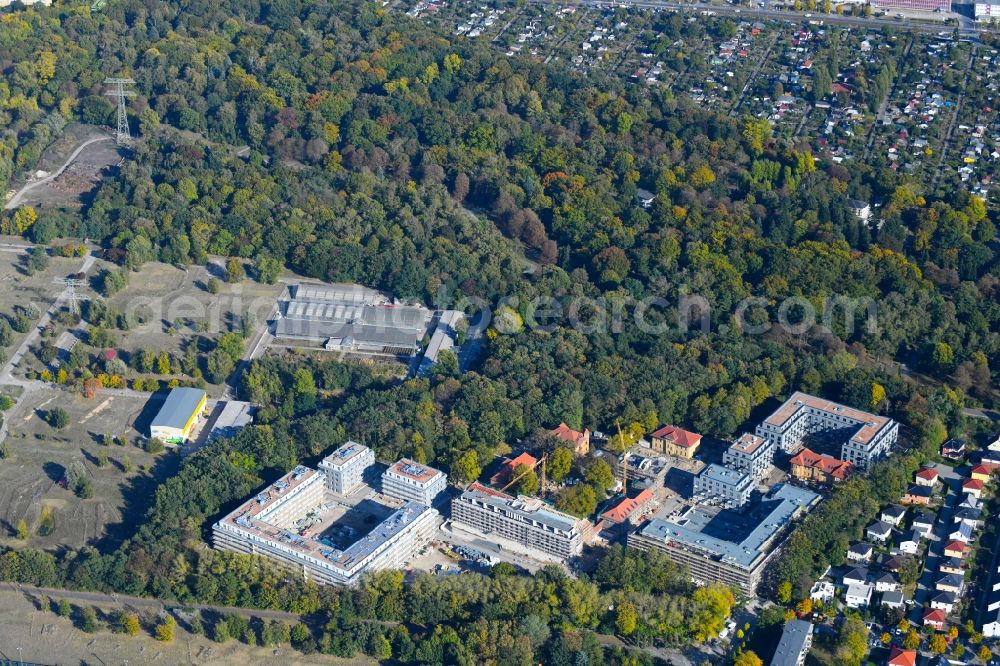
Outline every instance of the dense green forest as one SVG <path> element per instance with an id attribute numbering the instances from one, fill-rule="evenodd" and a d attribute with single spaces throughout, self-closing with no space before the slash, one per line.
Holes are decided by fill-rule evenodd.
<path id="1" fill-rule="evenodd" d="M 519 655 L 509 663 L 572 663 L 580 652 L 601 653 L 580 630 L 617 631 L 607 602 L 628 589 L 638 618 L 631 633 L 668 645 L 704 638 L 732 602 L 718 589 L 695 593 L 662 561 L 668 580 L 642 575 L 576 581 L 549 570 L 532 579 L 422 579 L 400 591 L 397 579 L 383 576 L 356 591 L 300 589 L 244 558 L 203 551 L 207 525 L 219 512 L 280 472 L 351 437 L 365 439 L 386 459 L 406 454 L 441 466 L 461 479 L 516 441 L 564 421 L 574 428 L 610 428 L 618 418 L 634 432 L 668 421 L 712 435 L 733 436 L 792 389 L 811 391 L 900 418 L 928 448 L 944 433 L 968 433 L 963 406 L 993 402 L 1000 335 L 994 213 L 961 189 L 929 200 L 925 186 L 876 162 L 851 167 L 817 161 L 793 140 L 773 136 L 766 122 L 725 116 L 654 88 L 632 87 L 610 77 L 584 78 L 560 66 L 506 57 L 486 45 L 446 39 L 431 28 L 361 2 L 165 2 L 122 0 L 95 14 L 73 2 L 0 15 L 0 188 L 31 167 L 68 122 L 109 124 L 114 112 L 100 84 L 106 75 L 130 75 L 137 81 L 131 121 L 141 140 L 118 176 L 104 181 L 84 209 L 0 215 L 0 228 L 44 243 L 65 235 L 97 238 L 129 269 L 151 260 L 201 264 L 212 254 L 281 262 L 307 277 L 358 282 L 433 303 L 475 298 L 504 307 L 506 326 L 491 327 L 481 363 L 469 374 L 445 363 L 433 377 L 398 384 L 354 366 L 303 359 L 263 358 L 246 372 L 241 392 L 263 406 L 258 425 L 193 457 L 159 491 L 149 516 L 135 536 L 114 553 L 5 553 L 0 577 L 190 599 L 329 612 L 329 625 L 314 635 L 319 648 L 340 654 L 362 649 L 381 656 L 385 640 L 400 661 L 451 661 Z M 877 326 L 833 324 L 750 335 L 745 324 L 774 321 L 789 297 L 823 310 L 838 295 L 875 303 Z M 801 588 L 870 507 L 847 513 L 824 512 L 783 562 L 780 575 Z M 596 303 L 622 303 L 624 326 L 532 327 L 529 302 L 541 298 L 590 300 L 581 317 L 601 315 Z M 681 296 L 699 297 L 710 309 L 708 330 L 681 327 Z M 636 303 L 655 295 L 671 304 L 646 315 L 667 330 L 653 333 L 631 323 Z M 880 203 L 881 228 L 863 226 L 846 207 L 847 196 Z M 358 622 L 402 617 L 423 626 L 412 630 Z M 638 186 L 656 192 L 650 209 L 635 204 Z M 735 317 L 740 302 L 752 297 L 743 322 Z"/>
<path id="2" fill-rule="evenodd" d="M 62 233 L 99 238 L 132 268 L 150 259 L 202 263 L 210 253 L 281 261 L 307 276 L 367 283 L 405 297 L 511 299 L 524 316 L 528 298 L 620 298 L 626 310 L 645 297 L 698 296 L 710 305 L 713 335 L 693 336 L 679 329 L 677 309 L 656 310 L 674 327 L 652 336 L 635 326 L 583 335 L 564 326 L 549 334 L 501 336 L 493 344 L 482 374 L 499 383 L 510 400 L 546 403 L 572 424 L 604 425 L 624 413 L 633 421 L 679 421 L 719 435 L 733 433 L 758 403 L 795 385 L 814 390 L 832 380 L 839 398 L 871 368 L 895 375 L 894 358 L 989 400 L 998 345 L 993 223 L 982 202 L 959 190 L 943 201 L 925 201 L 922 185 L 885 168 L 820 163 L 785 139 L 771 138 L 767 122 L 727 118 L 654 89 L 627 87 L 613 78 L 585 79 L 555 66 L 502 57 L 484 45 L 448 42 L 428 28 L 363 3 L 229 3 L 180 5 L 126 1 L 96 15 L 77 5 L 5 15 L 0 22 L 0 101 L 8 130 L 0 156 L 0 180 L 31 166 L 59 128 L 72 119 L 107 124 L 113 110 L 99 83 L 107 73 L 132 74 L 140 94 L 131 105 L 142 141 L 118 178 L 107 179 L 83 212 L 44 211 L 35 222 L 9 214 L 4 225 L 42 242 Z M 775 329 L 763 336 L 746 336 L 734 318 L 737 303 L 756 296 L 744 319 L 774 321 L 786 297 L 804 297 L 821 313 L 832 296 L 872 299 L 877 305 L 877 327 L 836 323 L 794 335 Z M 880 231 L 863 226 L 844 205 L 847 195 L 884 203 Z M 523 404 L 524 417 L 504 421 L 506 438 L 563 417 Z M 846 349 L 857 366 L 839 373 L 824 367 Z M 649 210 L 634 204 L 638 185 L 657 192 Z M 533 274 L 523 274 L 522 251 L 538 262 Z"/>

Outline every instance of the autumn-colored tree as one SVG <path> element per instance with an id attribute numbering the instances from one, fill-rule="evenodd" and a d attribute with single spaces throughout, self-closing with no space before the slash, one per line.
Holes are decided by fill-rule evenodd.
<path id="1" fill-rule="evenodd" d="M 696 189 L 702 189 L 715 182 L 717 176 L 708 164 L 703 164 L 692 172 L 689 178 L 689 184 Z"/>
<path id="2" fill-rule="evenodd" d="M 460 69 L 462 62 L 461 58 L 458 54 L 452 53 L 445 56 L 443 63 L 446 71 L 450 74 L 454 74 Z"/>
<path id="3" fill-rule="evenodd" d="M 554 482 L 558 483 L 567 477 L 572 468 L 573 460 L 573 453 L 570 449 L 560 446 L 555 449 L 549 458 L 547 471 L 549 476 Z"/>
<path id="4" fill-rule="evenodd" d="M 481 472 L 481 468 L 475 451 L 469 450 L 462 454 L 451 467 L 451 474 L 456 480 L 465 482 L 472 481 L 478 478 Z"/>
<path id="5" fill-rule="evenodd" d="M 634 605 L 628 602 L 623 601 L 616 606 L 615 625 L 617 633 L 624 636 L 630 636 L 636 630 L 638 621 L 638 613 Z"/>
<path id="6" fill-rule="evenodd" d="M 752 650 L 748 650 L 746 651 L 742 651 L 738 654 L 733 662 L 734 666 L 763 666 L 763 663 L 759 656 Z"/>
<path id="7" fill-rule="evenodd" d="M 174 638 L 176 626 L 176 622 L 172 616 L 166 615 L 156 626 L 154 634 L 157 640 L 163 642 L 171 642 Z"/>
<path id="8" fill-rule="evenodd" d="M 225 272 L 227 282 L 234 283 L 240 282 L 245 278 L 246 274 L 242 261 L 239 258 L 233 257 L 227 260 Z"/>
<path id="9" fill-rule="evenodd" d="M 872 383 L 871 400 L 870 407 L 874 410 L 878 409 L 878 407 L 884 403 L 886 399 L 886 391 L 884 386 L 878 383 Z"/>
<path id="10" fill-rule="evenodd" d="M 921 643 L 920 636 L 915 629 L 910 629 L 904 639 L 903 643 L 905 648 L 908 649 L 914 650 L 919 648 Z"/>
<path id="11" fill-rule="evenodd" d="M 85 380 L 83 388 L 84 397 L 89 400 L 92 400 L 96 398 L 98 393 L 103 387 L 103 383 L 99 377 L 92 377 Z"/>
<path id="12" fill-rule="evenodd" d="M 117 618 L 117 623 L 116 630 L 133 637 L 139 634 L 141 627 L 140 620 L 136 614 L 120 611 Z"/>
<path id="13" fill-rule="evenodd" d="M 948 643 L 944 634 L 936 633 L 930 638 L 929 645 L 930 650 L 936 654 L 944 654 L 948 648 Z"/>

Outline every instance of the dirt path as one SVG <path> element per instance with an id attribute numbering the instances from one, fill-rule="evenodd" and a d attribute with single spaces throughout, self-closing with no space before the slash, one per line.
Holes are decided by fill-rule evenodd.
<path id="1" fill-rule="evenodd" d="M 16 208 L 22 197 L 28 192 L 37 187 L 52 181 L 63 173 L 85 148 L 94 143 L 112 140 L 111 136 L 103 136 L 90 139 L 84 142 L 77 147 L 66 161 L 57 171 L 42 179 L 25 185 L 18 191 L 4 207 L 7 211 Z"/>
<path id="2" fill-rule="evenodd" d="M 22 402 L 27 394 L 39 386 L 39 382 L 15 378 L 13 372 L 24 356 L 39 337 L 42 331 L 49 323 L 61 307 L 70 294 L 72 288 L 68 287 L 61 292 L 18 347 L 0 371 L 0 384 L 18 386 L 23 389 L 23 393 L 16 402 Z M 88 255 L 84 260 L 79 272 L 86 274 L 96 261 L 95 255 Z M 9 431 L 7 419 L 0 426 L 0 443 L 5 440 Z M 74 153 L 74 157 L 84 147 L 82 146 Z M 17 195 L 12 201 L 17 200 Z"/>
<path id="3" fill-rule="evenodd" d="M 233 607 L 199 604 L 167 603 L 157 599 L 115 594 L 38 587 L 30 585 L 21 585 L 14 583 L 0 583 L 0 591 L 19 592 L 30 595 L 42 595 L 58 599 L 117 607 L 129 606 L 139 609 L 151 609 L 157 612 L 167 607 L 182 607 L 214 612 L 222 614 L 235 614 L 271 620 L 280 620 L 298 622 L 302 617 L 298 614 L 280 611 L 249 609 Z"/>

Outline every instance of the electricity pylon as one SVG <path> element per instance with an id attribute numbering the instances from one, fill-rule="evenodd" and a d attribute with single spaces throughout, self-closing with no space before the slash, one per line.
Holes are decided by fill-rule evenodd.
<path id="1" fill-rule="evenodd" d="M 130 90 L 126 90 L 125 86 L 135 84 L 134 80 L 130 78 L 108 78 L 103 82 L 107 85 L 115 85 L 114 89 L 110 91 L 105 91 L 105 95 L 113 96 L 117 98 L 117 120 L 116 141 L 118 145 L 126 145 L 131 142 L 131 137 L 125 105 L 127 97 L 133 97 L 137 94 Z"/>

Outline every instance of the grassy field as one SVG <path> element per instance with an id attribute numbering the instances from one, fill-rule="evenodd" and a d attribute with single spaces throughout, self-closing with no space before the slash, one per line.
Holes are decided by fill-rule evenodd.
<path id="1" fill-rule="evenodd" d="M 127 353 L 143 349 L 181 353 L 193 338 L 213 339 L 230 330 L 238 329 L 243 318 L 249 311 L 257 325 L 263 325 L 272 314 L 276 300 L 283 290 L 283 285 L 266 285 L 248 279 L 236 284 L 225 283 L 222 268 L 213 263 L 208 266 L 191 266 L 186 269 L 160 263 L 148 263 L 137 273 L 132 273 L 125 289 L 107 300 L 109 307 L 114 311 L 132 314 L 143 323 L 128 331 L 115 331 L 117 347 Z M 209 293 L 208 282 L 213 278 L 218 282 L 218 293 Z"/>
<path id="2" fill-rule="evenodd" d="M 18 522 L 24 519 L 32 533 L 28 544 L 47 549 L 93 545 L 102 547 L 113 546 L 130 533 L 145 511 L 157 482 L 177 469 L 178 457 L 168 453 L 155 457 L 132 445 L 121 446 L 100 444 L 104 434 L 123 435 L 132 441 L 157 407 L 141 399 L 116 396 L 88 400 L 63 390 L 53 389 L 30 392 L 6 415 L 10 430 L 7 444 L 13 458 L 0 461 L 0 545 L 23 545 L 14 536 Z M 94 495 L 89 499 L 81 499 L 58 483 L 73 461 L 81 461 L 93 483 Z M 70 424 L 62 430 L 53 429 L 42 417 L 55 406 L 65 409 L 70 417 Z M 41 519 L 43 507 L 48 507 L 54 518 L 54 528 L 46 534 Z M 105 467 L 100 466 L 102 452 L 109 461 Z"/>
<path id="3" fill-rule="evenodd" d="M 192 635 L 179 628 L 172 643 L 156 642 L 146 627 L 136 638 L 103 630 L 93 634 L 85 633 L 74 627 L 72 620 L 57 616 L 45 607 L 42 602 L 14 592 L 0 592 L 0 660 L 21 658 L 29 662 L 52 664 L 84 664 L 107 665 L 124 663 L 137 664 L 195 664 L 207 666 L 230 664 L 267 665 L 278 663 L 291 666 L 304 664 L 361 665 L 377 663 L 365 658 L 348 660 L 317 654 L 304 656 L 286 646 L 279 648 L 249 647 L 232 640 L 220 645 L 202 636 Z M 115 609 L 108 607 L 100 609 L 99 617 Z M 148 628 L 153 618 L 143 618 Z"/>
<path id="4" fill-rule="evenodd" d="M 83 260 L 78 258 L 52 257 L 47 269 L 28 276 L 23 267 L 23 254 L 5 250 L 0 245 L 0 314 L 11 315 L 16 306 L 28 306 L 34 304 L 39 311 L 45 311 L 65 287 L 53 281 L 57 278 L 63 278 L 79 269 Z M 23 339 L 25 334 L 15 332 L 15 338 L 7 351 L 14 349 Z M 22 239 L 17 244 L 25 244 Z M 0 239 L 0 243 L 5 242 L 5 239 Z"/>

